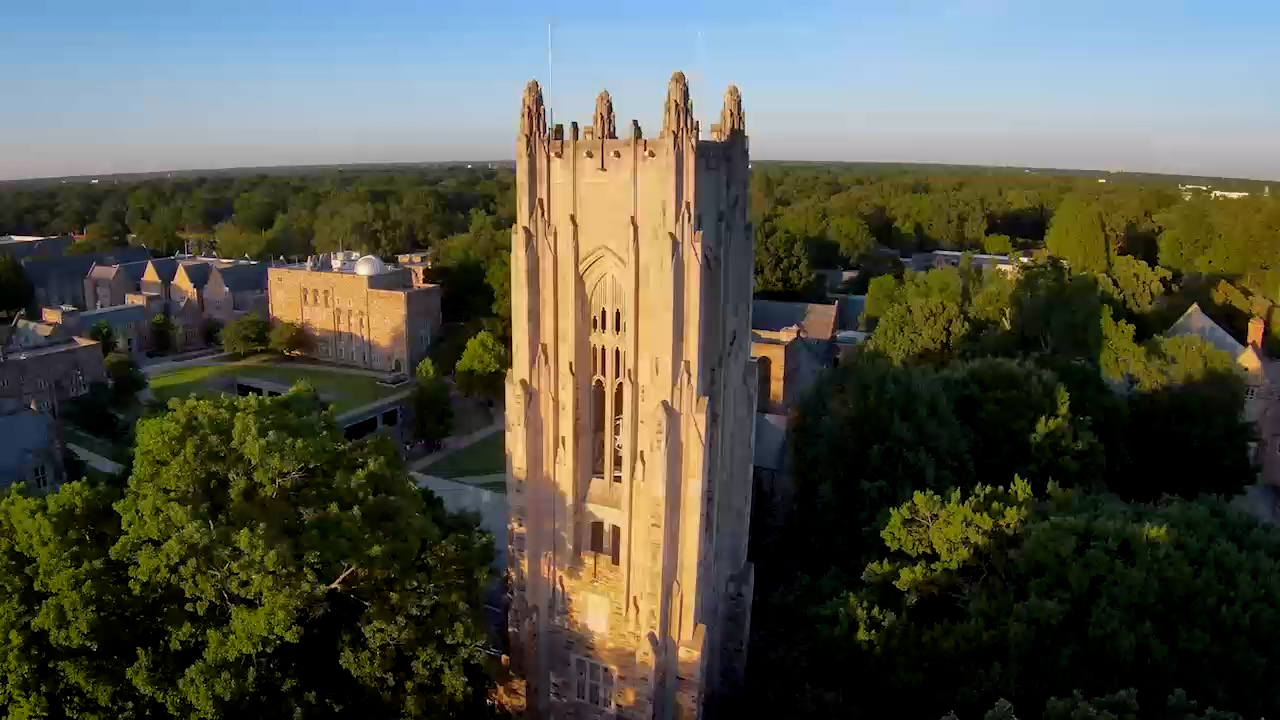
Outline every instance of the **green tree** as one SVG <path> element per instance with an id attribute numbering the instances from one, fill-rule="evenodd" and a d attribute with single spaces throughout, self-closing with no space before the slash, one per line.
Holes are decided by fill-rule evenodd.
<path id="1" fill-rule="evenodd" d="M 268 348 L 270 331 L 268 322 L 258 313 L 248 313 L 240 317 L 226 323 L 221 332 L 222 345 L 225 352 L 245 355 L 263 351 Z"/>
<path id="2" fill-rule="evenodd" d="M 33 287 L 27 278 L 22 266 L 19 262 L 8 256 L 0 256 L 0 317 L 11 315 L 30 307 L 33 301 Z"/>
<path id="3" fill-rule="evenodd" d="M 103 319 L 94 324 L 90 329 L 88 334 L 90 339 L 99 342 L 104 357 L 114 352 L 117 346 L 117 340 L 112 326 Z"/>
<path id="4" fill-rule="evenodd" d="M 1151 313 L 1157 302 L 1167 291 L 1167 284 L 1172 278 L 1171 272 L 1159 266 L 1152 267 L 1141 260 L 1131 256 L 1123 255 L 1113 258 L 1109 272 L 1098 276 L 1101 291 L 1134 315 L 1141 316 Z"/>
<path id="5" fill-rule="evenodd" d="M 430 380 L 437 379 L 439 376 L 435 363 L 430 357 L 424 357 L 418 364 L 415 369 L 415 377 L 419 380 L 425 381 Z"/>
<path id="6" fill-rule="evenodd" d="M 279 322 L 272 327 L 269 334 L 269 345 L 271 349 L 282 354 L 291 355 L 303 353 L 309 350 L 312 345 L 311 339 L 299 324 L 290 322 Z"/>
<path id="7" fill-rule="evenodd" d="M 507 357 L 505 347 L 488 331 L 482 330 L 469 339 L 464 350 L 455 367 L 455 373 L 460 389 L 470 394 L 481 394 L 495 399 L 501 392 L 501 385 L 507 369 Z"/>
<path id="8" fill-rule="evenodd" d="M 828 230 L 828 238 L 836 243 L 842 256 L 850 263 L 858 261 L 861 257 L 875 248 L 875 239 L 865 221 L 856 215 L 850 216 L 837 216 L 830 219 Z"/>
<path id="9" fill-rule="evenodd" d="M 201 330 L 203 342 L 208 346 L 220 345 L 223 326 L 222 322 L 214 318 L 206 318 L 203 323 Z"/>
<path id="10" fill-rule="evenodd" d="M 411 399 L 413 414 L 413 427 L 414 437 L 418 440 L 429 443 L 441 441 L 452 433 L 454 425 L 454 414 L 451 402 L 449 385 L 441 378 L 436 377 L 424 378 L 419 376 L 415 381 Z"/>
<path id="11" fill-rule="evenodd" d="M 164 312 L 155 314 L 150 322 L 152 348 L 159 353 L 165 353 L 172 349 L 174 328 L 173 323 Z"/>
<path id="12" fill-rule="evenodd" d="M 1052 480 L 1061 485 L 1092 485 L 1099 482 L 1105 466 L 1105 451 L 1090 430 L 1088 420 L 1073 416 L 1069 394 L 1053 372 L 1025 361 L 1002 358 L 983 358 L 950 365 L 938 375 L 957 420 L 968 432 L 970 453 L 975 477 L 1011 480 L 1016 475 L 1033 478 L 1040 484 Z"/>
<path id="13" fill-rule="evenodd" d="M 810 264 L 807 248 L 803 239 L 782 231 L 769 234 L 758 228 L 755 241 L 755 291 L 780 299 L 803 299 L 810 295 L 816 285 L 816 276 Z"/>
<path id="14" fill-rule="evenodd" d="M 963 308 L 963 288 L 959 271 L 954 268 L 942 268 L 923 273 L 906 272 L 891 301 L 887 302 L 878 297 L 873 305 L 877 309 L 887 305 L 877 322 L 868 346 L 898 363 L 910 361 L 941 362 L 954 357 L 969 333 L 970 327 Z M 885 287 L 878 285 L 871 289 L 879 292 Z"/>
<path id="15" fill-rule="evenodd" d="M 1240 714 L 1207 708 L 1202 710 L 1180 690 L 1176 690 L 1165 701 L 1159 709 L 1152 709 L 1152 703 L 1146 702 L 1139 704 L 1136 691 L 1131 688 L 1111 694 L 1086 700 L 1079 691 L 1074 691 L 1070 697 L 1050 699 L 1046 704 L 1043 716 L 1044 720 L 1080 720 L 1084 718 L 1092 720 L 1245 720 Z M 983 716 L 983 720 L 1017 720 L 1012 704 L 1001 699 Z M 949 714 L 942 720 L 959 720 L 955 714 Z"/>
<path id="16" fill-rule="evenodd" d="M 1107 236 L 1099 209 L 1090 199 L 1077 195 L 1067 197 L 1054 213 L 1045 240 L 1049 253 L 1065 261 L 1074 273 L 1086 272 L 1101 273 L 1107 271 L 1111 254 Z"/>
<path id="17" fill-rule="evenodd" d="M 1182 274 L 1214 272 L 1212 247 L 1219 236 L 1212 219 L 1210 201 L 1202 198 L 1191 198 L 1185 202 L 1179 203 L 1157 216 L 1156 220 L 1162 228 L 1158 240 L 1159 264 Z"/>
<path id="18" fill-rule="evenodd" d="M 115 489 L 79 481 L 64 484 L 57 492 L 31 497 L 12 491 L 0 499 L 0 658 L 0 704 L 8 717 L 117 717 L 127 719 L 161 716 L 156 706 L 138 693 L 128 675 L 128 667 L 137 660 L 135 641 L 144 633 L 144 613 L 129 591 L 128 563 L 111 558 L 108 552 L 119 536 L 120 519 L 111 505 L 119 496 Z"/>
<path id="19" fill-rule="evenodd" d="M 985 235 L 982 239 L 981 248 L 984 253 L 1003 255 L 1010 255 L 1014 250 L 1014 242 L 1009 236 L 1000 234 L 994 235 Z"/>
<path id="20" fill-rule="evenodd" d="M 897 366 L 873 354 L 863 352 L 822 377 L 802 401 L 794 418 L 791 435 L 798 543 L 844 548 L 836 564 L 858 573 L 878 534 L 877 517 L 882 511 L 903 501 L 915 490 L 963 485 L 972 474 L 968 434 L 956 417 L 946 394 L 929 369 Z M 834 560 L 826 554 L 814 558 L 818 564 L 828 568 Z"/>
<path id="21" fill-rule="evenodd" d="M 137 393 L 147 386 L 147 379 L 131 356 L 123 353 L 111 353 L 104 358 L 104 367 L 110 383 L 111 395 L 113 403 L 118 406 L 128 405 L 133 402 Z"/>
<path id="22" fill-rule="evenodd" d="M 1154 506 L 1133 505 L 1105 498 L 1053 494 L 1033 507 L 1016 484 L 1009 495 L 980 488 L 968 496 L 923 494 L 895 511 L 883 534 L 887 555 L 867 568 L 868 587 L 850 595 L 840 619 L 839 657 L 827 657 L 896 699 L 898 712 L 914 717 L 936 717 L 953 708 L 961 716 L 977 716 L 1002 697 L 1017 707 L 1039 707 L 1077 691 L 1088 697 L 1108 693 L 1120 678 L 1142 697 L 1192 696 L 1213 707 L 1231 707 L 1249 718 L 1276 714 L 1280 700 L 1265 689 L 1280 672 L 1271 635 L 1280 628 L 1280 581 L 1272 578 L 1280 558 L 1280 533 L 1218 501 L 1170 501 Z M 1240 578 L 1263 578 L 1240 590 Z"/>
<path id="23" fill-rule="evenodd" d="M 447 517 L 416 490 L 391 442 L 381 437 L 348 444 L 313 390 L 296 389 L 283 397 L 172 401 L 169 412 L 139 422 L 132 477 L 120 502 L 121 537 L 111 550 L 111 559 L 129 564 L 129 589 L 148 610 L 149 621 L 135 633 L 136 652 L 127 659 L 127 676 L 142 695 L 176 717 L 278 717 L 360 715 L 366 717 L 470 717 L 485 704 L 485 639 L 480 612 L 492 549 L 489 536 Z"/>

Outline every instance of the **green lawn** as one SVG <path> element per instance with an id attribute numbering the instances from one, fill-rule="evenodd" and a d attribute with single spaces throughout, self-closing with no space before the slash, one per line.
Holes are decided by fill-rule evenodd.
<path id="1" fill-rule="evenodd" d="M 407 388 L 390 388 L 378 385 L 374 377 L 331 371 L 313 366 L 267 365 L 276 357 L 269 355 L 259 355 L 234 363 L 194 366 L 150 377 L 151 390 L 157 399 L 165 401 L 173 397 L 185 397 L 189 395 L 212 396 L 215 392 L 208 383 L 216 378 L 227 374 L 270 381 L 285 386 L 291 386 L 305 379 L 323 396 L 332 402 L 337 413 L 342 413 L 395 394 Z"/>
<path id="2" fill-rule="evenodd" d="M 447 456 L 423 469 L 423 473 L 449 479 L 473 476 L 505 473 L 505 434 L 499 430 L 486 437 Z"/>

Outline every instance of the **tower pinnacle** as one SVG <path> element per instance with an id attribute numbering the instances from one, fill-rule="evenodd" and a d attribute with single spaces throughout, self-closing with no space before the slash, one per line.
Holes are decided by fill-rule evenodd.
<path id="1" fill-rule="evenodd" d="M 673 134 L 681 134 L 692 131 L 694 126 L 693 111 L 686 77 L 681 71 L 675 71 L 670 79 L 664 111 L 664 118 L 662 136 Z"/>
<path id="2" fill-rule="evenodd" d="M 597 97 L 593 125 L 595 137 L 599 139 L 616 139 L 616 121 L 611 97 L 607 90 L 603 90 Z"/>
<path id="3" fill-rule="evenodd" d="M 536 80 L 531 80 L 526 86 L 522 102 L 521 117 L 521 135 L 526 138 L 545 135 L 547 129 L 544 103 L 540 86 Z"/>
<path id="4" fill-rule="evenodd" d="M 742 107 L 742 101 L 740 92 L 736 85 L 729 85 L 724 97 L 724 103 L 721 115 L 720 132 L 726 137 L 734 132 L 745 132 L 745 119 Z"/>

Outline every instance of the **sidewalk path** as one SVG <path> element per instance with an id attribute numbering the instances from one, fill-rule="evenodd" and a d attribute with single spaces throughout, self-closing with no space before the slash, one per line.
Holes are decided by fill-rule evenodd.
<path id="1" fill-rule="evenodd" d="M 150 376 L 164 373 L 183 368 L 206 365 L 223 364 L 232 356 L 226 353 L 217 353 L 183 360 L 163 361 L 141 366 L 140 369 L 145 375 Z"/>
<path id="2" fill-rule="evenodd" d="M 96 470 L 107 473 L 114 474 L 118 473 L 123 470 L 123 466 L 111 460 L 78 445 L 67 442 L 66 447 L 71 451 L 82 461 Z"/>
<path id="3" fill-rule="evenodd" d="M 411 463 L 410 467 L 412 471 L 421 472 L 426 468 L 452 454 L 484 438 L 504 429 L 504 420 L 500 416 L 496 422 L 466 435 L 448 437 L 443 441 L 444 447 L 440 450 Z"/>

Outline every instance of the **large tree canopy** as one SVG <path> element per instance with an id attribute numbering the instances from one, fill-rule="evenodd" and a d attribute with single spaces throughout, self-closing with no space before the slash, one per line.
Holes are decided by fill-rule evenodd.
<path id="1" fill-rule="evenodd" d="M 1131 505 L 1103 498 L 1054 495 L 1037 504 L 1024 483 L 1007 492 L 978 487 L 971 496 L 921 493 L 893 512 L 882 533 L 888 555 L 867 568 L 868 589 L 851 595 L 842 611 L 845 657 L 830 659 L 894 700 L 899 712 L 912 717 L 939 716 L 951 709 L 976 718 L 997 697 L 1025 707 L 1041 707 L 1052 697 L 1105 696 L 1120 681 L 1155 701 L 1182 691 L 1200 702 L 1255 718 L 1280 713 L 1280 698 L 1268 690 L 1280 679 L 1280 654 L 1272 640 L 1280 625 L 1280 534 L 1220 502 L 1173 502 L 1158 506 Z"/>
<path id="2" fill-rule="evenodd" d="M 0 703 L 17 716 L 42 717 L 475 717 L 484 711 L 488 681 L 481 609 L 493 541 L 474 526 L 446 515 L 434 499 L 413 485 L 392 445 L 381 437 L 347 443 L 313 391 L 296 389 L 283 397 L 172 401 L 169 412 L 139 422 L 132 474 L 122 491 L 74 482 L 43 498 L 9 495 L 0 506 Z"/>

